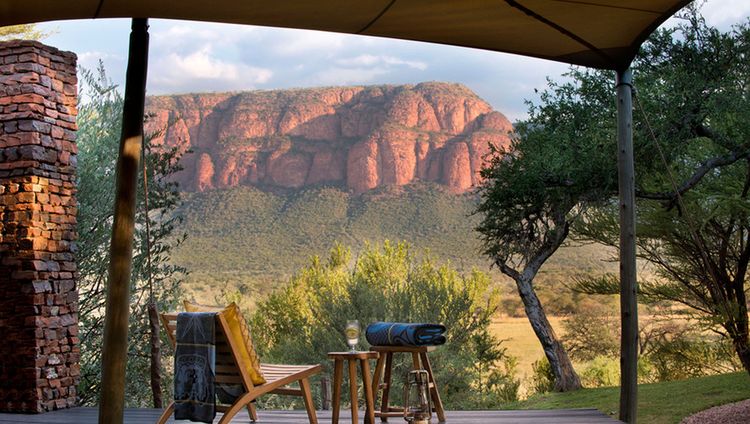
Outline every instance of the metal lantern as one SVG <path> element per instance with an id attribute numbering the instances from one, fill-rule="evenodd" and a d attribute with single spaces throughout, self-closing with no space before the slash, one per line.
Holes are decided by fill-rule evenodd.
<path id="1" fill-rule="evenodd" d="M 429 389 L 429 376 L 427 370 L 414 370 L 409 372 L 404 387 L 404 418 L 408 423 L 417 424 L 430 424 L 432 412 L 432 407 Z"/>

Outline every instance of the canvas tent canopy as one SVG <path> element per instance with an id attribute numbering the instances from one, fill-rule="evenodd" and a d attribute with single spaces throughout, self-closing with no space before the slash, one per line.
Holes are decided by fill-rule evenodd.
<path id="1" fill-rule="evenodd" d="M 637 390 L 637 337 L 638 331 L 635 274 L 635 239 L 634 184 L 632 141 L 632 77 L 628 68 L 643 41 L 661 24 L 691 0 L 278 0 L 274 1 L 240 0 L 1 0 L 0 5 L 0 26 L 57 20 L 101 18 L 134 18 L 126 80 L 123 125 L 117 175 L 117 188 L 106 316 L 100 418 L 101 423 L 122 423 L 127 334 L 128 288 L 131 264 L 136 177 L 143 132 L 142 125 L 148 53 L 147 18 L 164 18 L 317 30 L 404 39 L 476 48 L 553 60 L 572 64 L 617 71 L 618 135 L 618 165 L 620 200 L 621 316 L 622 322 L 620 420 L 631 423 L 636 422 Z"/>
<path id="2" fill-rule="evenodd" d="M 422 41 L 525 55 L 591 67 L 623 70 L 629 65 L 641 44 L 654 29 L 689 1 L 685 0 L 348 0 L 283 0 L 273 1 L 251 0 L 82 0 L 69 1 L 48 0 L 3 0 L 0 5 L 0 26 L 66 19 L 140 17 L 192 20 L 318 30 Z"/>

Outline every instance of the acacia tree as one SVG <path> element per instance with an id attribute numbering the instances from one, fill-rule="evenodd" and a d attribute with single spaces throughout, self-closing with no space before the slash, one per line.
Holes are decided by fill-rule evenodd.
<path id="1" fill-rule="evenodd" d="M 641 281 L 640 290 L 644 297 L 679 303 L 711 329 L 731 340 L 737 355 L 746 370 L 750 373 L 750 352 L 746 294 L 750 256 L 750 96 L 750 27 L 746 22 L 725 33 L 709 27 L 698 13 L 696 6 L 682 14 L 682 23 L 673 29 L 658 31 L 644 47 L 635 65 L 640 103 L 645 114 L 636 114 L 638 223 L 637 240 L 639 257 L 655 266 L 657 277 L 649 281 Z M 611 206 L 590 212 L 575 233 L 596 241 L 616 245 L 616 207 Z M 613 292 L 617 289 L 610 278 L 598 283 L 584 282 L 577 289 L 592 293 Z M 591 78 L 593 74 L 580 74 L 581 79 Z"/>
<path id="2" fill-rule="evenodd" d="M 480 189 L 481 203 L 477 209 L 483 218 L 477 229 L 483 236 L 485 252 L 502 272 L 514 280 L 525 309 L 526 314 L 551 366 L 555 379 L 554 389 L 558 391 L 574 390 L 581 387 L 580 381 L 562 344 L 551 326 L 534 288 L 534 279 L 545 262 L 566 240 L 573 222 L 591 204 L 603 201 L 616 186 L 615 153 L 611 140 L 614 118 L 607 110 L 588 107 L 591 102 L 611 101 L 611 96 L 586 83 L 557 85 L 551 81 L 549 88 L 541 94 L 541 105 L 529 104 L 529 119 L 518 124 L 510 147 L 506 150 L 495 150 L 489 164 L 482 172 L 484 182 Z M 598 125 L 602 122 L 613 122 L 609 125 Z"/>

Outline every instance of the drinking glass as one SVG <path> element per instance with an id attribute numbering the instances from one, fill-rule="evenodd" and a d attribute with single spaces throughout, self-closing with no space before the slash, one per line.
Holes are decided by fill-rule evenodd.
<path id="1" fill-rule="evenodd" d="M 358 343 L 360 335 L 361 329 L 360 325 L 358 320 L 348 320 L 346 325 L 345 332 L 346 339 L 352 353 L 356 352 L 356 347 Z"/>

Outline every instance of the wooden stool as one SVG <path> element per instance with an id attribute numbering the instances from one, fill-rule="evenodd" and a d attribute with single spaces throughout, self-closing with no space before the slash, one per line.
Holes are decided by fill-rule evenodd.
<path id="1" fill-rule="evenodd" d="M 357 379 L 356 362 L 359 361 L 361 369 L 363 382 L 363 389 L 365 393 L 365 423 L 374 424 L 375 420 L 374 409 L 374 399 L 370 372 L 369 359 L 378 359 L 380 355 L 376 352 L 369 351 L 365 352 L 332 352 L 328 353 L 328 358 L 334 360 L 334 374 L 332 423 L 337 424 L 339 420 L 341 387 L 343 374 L 343 360 L 348 361 L 350 387 L 352 423 L 358 423 L 358 412 Z"/>
<path id="2" fill-rule="evenodd" d="M 376 367 L 372 390 L 377 398 L 379 391 L 382 387 L 382 398 L 380 410 L 375 412 L 375 416 L 380 417 L 382 422 L 387 422 L 388 417 L 403 417 L 403 408 L 389 406 L 389 394 L 391 386 L 392 370 L 392 361 L 393 353 L 412 353 L 413 369 L 422 369 L 426 370 L 429 376 L 430 388 L 430 394 L 432 399 L 433 409 L 437 416 L 440 423 L 444 423 L 446 420 L 443 406 L 434 377 L 430 362 L 427 353 L 435 350 L 436 346 L 407 347 L 409 346 L 371 346 L 372 351 L 380 353 Z M 379 383 L 382 375 L 383 383 Z"/>

